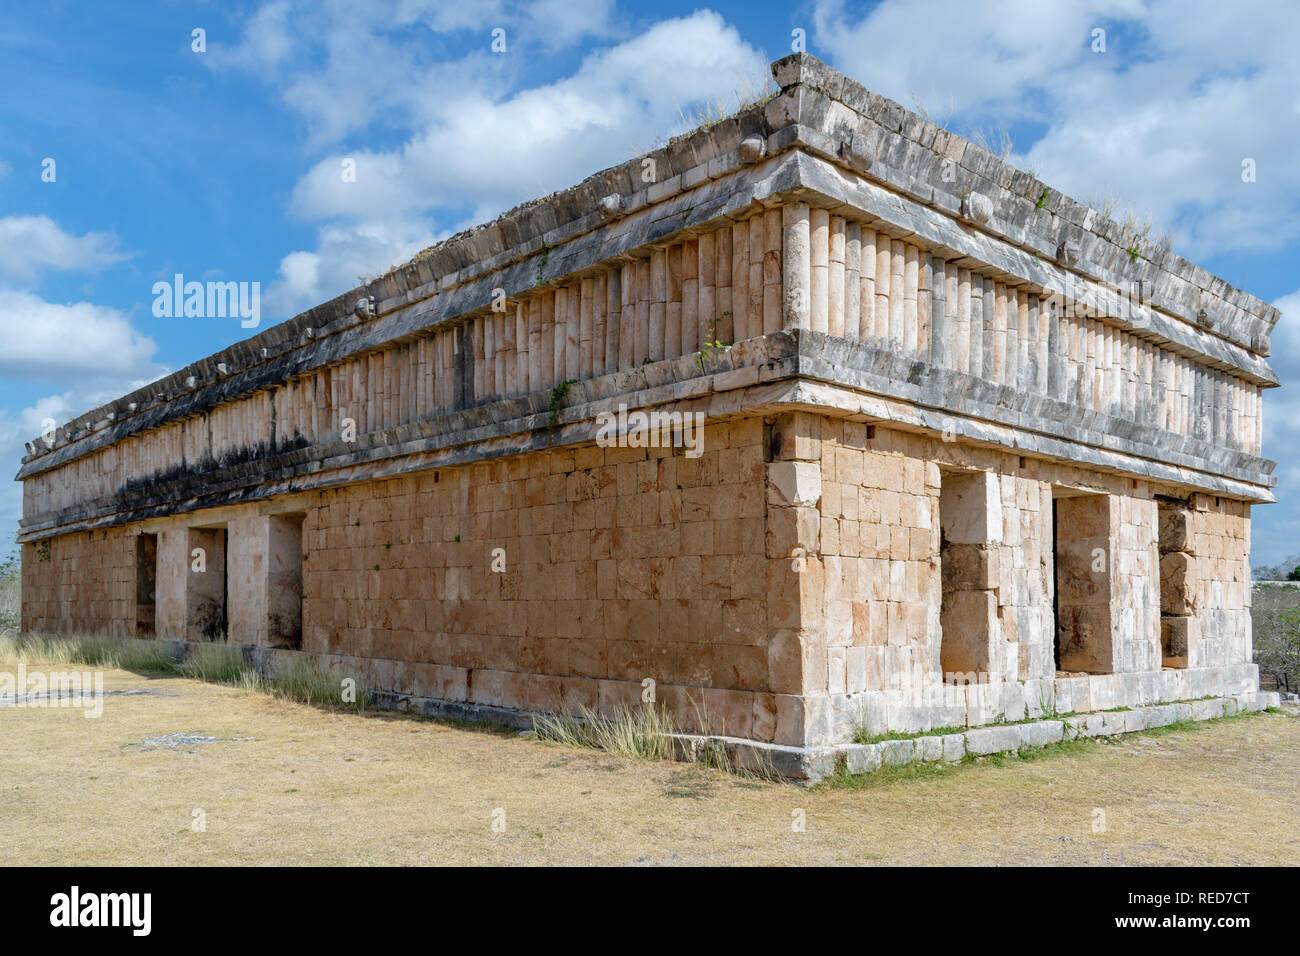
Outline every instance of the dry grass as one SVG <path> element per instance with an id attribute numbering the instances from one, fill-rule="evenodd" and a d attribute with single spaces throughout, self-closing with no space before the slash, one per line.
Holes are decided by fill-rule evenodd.
<path id="1" fill-rule="evenodd" d="M 688 109 L 678 106 L 679 123 L 687 133 L 702 129 L 706 130 L 729 118 L 752 108 L 763 105 L 776 96 L 779 91 L 769 73 L 756 76 L 737 75 L 734 96 L 734 104 L 729 104 L 720 99 L 703 102 Z"/>
<path id="2" fill-rule="evenodd" d="M 1300 719 L 1266 714 L 1069 748 L 1048 756 L 890 774 L 853 787 L 834 783 L 811 789 L 747 779 L 700 766 L 653 761 L 522 737 L 518 733 L 402 716 L 317 708 L 241 687 L 109 670 L 105 689 L 148 693 L 107 697 L 102 718 L 88 721 L 79 711 L 0 708 L 0 862 L 80 864 L 706 864 L 1266 864 L 1293 863 L 1300 850 Z M 195 731 L 219 740 L 174 749 L 144 745 L 148 737 Z M 1105 811 L 1107 832 L 1092 832 L 1095 807 Z M 206 833 L 190 829 L 196 808 L 206 813 Z M 806 813 L 807 832 L 791 831 L 795 810 Z M 490 824 L 497 809 L 504 811 L 506 831 L 494 833 Z M 14 659 L 0 652 L 0 669 L 13 670 Z"/>
<path id="3" fill-rule="evenodd" d="M 173 674 L 185 672 L 170 651 L 160 643 L 149 641 L 131 641 L 100 637 L 59 638 L 15 632 L 0 634 L 0 660 L 23 660 L 31 662 L 116 668 L 150 674 Z"/>
<path id="4" fill-rule="evenodd" d="M 678 732 L 670 716 L 659 707 L 648 705 L 632 709 L 621 709 L 611 716 L 603 716 L 586 707 L 581 707 L 577 715 L 551 714 L 534 718 L 534 732 L 539 739 L 572 746 L 601 750 L 615 755 L 663 760 L 672 757 L 673 747 L 671 735 Z"/>
<path id="5" fill-rule="evenodd" d="M 239 646 L 221 643 L 195 646 L 187 660 L 179 660 L 175 650 L 163 642 L 87 636 L 47 636 L 13 632 L 0 634 L 0 660 L 22 660 L 38 664 L 77 665 L 126 670 L 150 676 L 180 676 L 262 692 L 303 703 L 364 709 L 372 705 L 369 689 L 355 685 L 347 696 L 341 681 L 308 659 L 299 658 L 272 676 L 261 675 L 249 662 Z"/>

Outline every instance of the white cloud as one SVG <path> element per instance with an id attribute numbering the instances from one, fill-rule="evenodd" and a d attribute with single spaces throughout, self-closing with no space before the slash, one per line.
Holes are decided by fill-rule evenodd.
<path id="1" fill-rule="evenodd" d="M 1272 357 L 1272 361 L 1290 364 L 1300 372 L 1300 288 L 1293 292 L 1276 299 L 1272 304 L 1283 313 L 1274 328 L 1270 341 Z"/>
<path id="2" fill-rule="evenodd" d="M 909 0 L 886 0 L 857 21 L 847 14 L 841 0 L 820 0 L 814 5 L 815 53 L 822 51 L 838 68 L 871 89 L 911 107 L 914 94 L 932 109 L 989 112 L 1005 123 L 1033 112 L 1033 101 L 1025 93 L 1055 84 L 1063 71 L 1077 67 L 1089 54 L 1090 31 L 1104 17 L 1141 10 L 1138 2 L 1042 3 L 1037 0 L 1009 0 L 1005 2 L 941 2 L 927 4 L 923 13 Z M 928 55 L 919 55 L 918 31 L 939 25 Z"/>
<path id="3" fill-rule="evenodd" d="M 1174 226 L 1180 251 L 1194 259 L 1232 249 L 1271 248 L 1300 236 L 1295 197 L 1300 190 L 1300 170 L 1295 161 L 1295 120 L 1279 113 L 1278 106 L 1297 93 L 1294 77 L 1268 71 L 1245 78 L 1213 80 L 1198 89 L 1192 75 L 1157 87 L 1158 64 L 1144 64 L 1131 70 L 1127 79 L 1114 78 L 1096 103 L 1080 106 L 1066 114 L 1028 151 L 1027 158 L 1045 180 L 1076 196 L 1096 192 L 1103 183 L 1112 186 L 1131 203 L 1149 212 L 1157 222 Z M 1126 102 L 1126 81 L 1148 89 L 1142 103 Z M 1256 165 L 1256 182 L 1244 182 L 1242 162 L 1249 157 Z M 1278 133 L 1290 124 L 1289 142 Z M 1213 116 L 1213 135 L 1207 135 L 1207 121 Z"/>
<path id="4" fill-rule="evenodd" d="M 425 89 L 421 107 L 410 114 L 410 138 L 398 149 L 343 152 L 318 161 L 295 185 L 290 207 L 299 218 L 324 222 L 314 250 L 297 250 L 282 258 L 278 277 L 265 298 L 272 315 L 287 317 L 354 286 L 358 276 L 380 273 L 461 227 L 484 221 L 517 203 L 570 185 L 598 170 L 651 147 L 656 137 L 671 134 L 696 103 L 735 104 L 737 90 L 761 84 L 767 75 L 767 61 L 715 12 L 698 12 L 688 17 L 662 21 L 635 37 L 589 54 L 572 75 L 501 97 L 494 92 L 496 82 L 477 82 L 467 74 L 458 83 Z M 576 22 L 586 31 L 600 17 L 586 9 Z M 345 181 L 343 162 L 355 160 L 355 181 Z"/>
<path id="5" fill-rule="evenodd" d="M 914 92 L 933 113 L 944 114 L 949 103 L 957 109 L 955 129 L 1024 122 L 1042 133 L 1016 163 L 1034 169 L 1046 183 L 1082 200 L 1117 193 L 1122 205 L 1150 215 L 1158 230 L 1171 227 L 1178 251 L 1195 259 L 1229 250 L 1274 246 L 1300 236 L 1300 165 L 1295 161 L 1300 104 L 1300 72 L 1294 68 L 1295 49 L 1300 45 L 1300 19 L 1283 0 L 1261 0 L 1246 17 L 1230 5 L 1162 0 L 1146 3 L 1117 0 L 1067 4 L 939 3 L 928 7 L 928 20 L 954 24 L 936 42 L 934 56 L 917 56 L 917 45 L 894 40 L 915 27 L 915 6 L 887 0 L 860 20 L 849 18 L 838 0 L 821 0 L 816 7 L 817 42 L 838 66 L 870 87 L 911 106 Z M 1094 53 L 1090 46 L 1093 28 L 1106 29 L 1106 53 Z M 1257 182 L 1242 183 L 1242 160 L 1256 160 Z"/>
<path id="6" fill-rule="evenodd" d="M 1284 383 L 1281 388 L 1264 391 L 1264 407 L 1263 440 L 1266 451 L 1270 448 L 1278 449 L 1293 448 L 1300 444 L 1300 390 L 1286 384 L 1300 378 L 1300 289 L 1276 300 L 1273 304 L 1283 312 L 1271 336 L 1271 363 Z M 1279 471 L 1280 484 L 1283 473 L 1290 471 L 1293 477 L 1300 477 L 1295 468 L 1281 467 Z M 1289 482 L 1290 487 L 1300 487 L 1296 482 Z"/>
<path id="7" fill-rule="evenodd" d="M 332 224 L 318 230 L 316 250 L 295 250 L 281 259 L 277 279 L 267 288 L 263 304 L 272 322 L 279 321 L 326 301 L 358 284 L 359 279 L 384 273 L 395 263 L 403 262 L 437 240 L 425 222 L 390 220 L 348 224 Z"/>
<path id="8" fill-rule="evenodd" d="M 0 289 L 0 340 L 6 344 L 0 352 L 0 376 L 7 378 L 38 378 L 76 385 L 81 393 L 105 382 L 120 382 L 126 379 L 151 380 L 162 372 L 152 359 L 157 347 L 152 340 L 139 334 L 119 310 L 84 302 L 62 304 L 46 301 L 30 291 Z"/>
<path id="9" fill-rule="evenodd" d="M 543 86 L 526 89 L 500 101 L 471 86 L 441 92 L 436 104 L 437 116 L 399 149 L 356 153 L 357 181 L 346 183 L 340 173 L 343 154 L 319 161 L 295 187 L 292 207 L 303 218 L 360 217 L 373 214 L 402 215 L 444 204 L 472 204 L 493 212 L 569 185 L 597 170 L 649 148 L 656 136 L 673 132 L 693 104 L 707 101 L 734 104 L 737 90 L 766 76 L 766 60 L 716 13 L 698 12 L 689 17 L 659 22 L 638 37 L 588 56 L 573 75 Z"/>
<path id="10" fill-rule="evenodd" d="M 6 409 L 0 409 L 0 449 L 14 448 L 13 461 L 19 460 L 25 452 L 24 444 L 35 440 L 49 429 L 52 423 L 57 426 L 147 384 L 153 379 L 133 379 L 125 378 L 106 386 L 88 390 L 77 388 L 40 397 L 32 404 L 12 414 Z"/>
<path id="11" fill-rule="evenodd" d="M 214 42 L 211 47 L 209 57 L 204 62 L 221 66 L 239 68 L 270 75 L 293 55 L 295 42 L 294 33 L 290 30 L 288 20 L 293 4 L 287 0 L 278 0 L 266 4 L 249 17 L 239 43 L 232 46 Z"/>
<path id="12" fill-rule="evenodd" d="M 238 44 L 210 43 L 205 63 L 215 69 L 247 70 L 279 88 L 284 101 L 307 122 L 310 148 L 326 145 L 373 126 L 395 126 L 429 119 L 429 107 L 451 91 L 472 88 L 505 90 L 531 50 L 551 51 L 609 31 L 613 0 L 540 0 L 536 2 L 463 2 L 459 0 L 382 0 L 363 5 L 346 0 L 274 0 L 249 17 Z M 493 29 L 505 29 L 506 52 L 492 52 Z"/>
<path id="13" fill-rule="evenodd" d="M 613 0 L 535 0 L 521 7 L 526 16 L 521 28 L 526 31 L 525 39 L 534 39 L 549 48 L 560 48 L 589 35 L 603 35 L 608 32 L 610 19 L 614 6 Z"/>
<path id="14" fill-rule="evenodd" d="M 76 271 L 95 272 L 129 257 L 119 251 L 117 237 L 109 233 L 89 232 L 79 238 L 67 232 L 47 216 L 0 216 L 0 276 L 23 282 L 34 281 L 43 271 Z"/>
<path id="15" fill-rule="evenodd" d="M 16 463 L 24 456 L 26 443 L 56 425 L 165 374 L 169 369 L 152 361 L 156 345 L 133 328 L 124 312 L 85 301 L 63 303 L 48 301 L 32 290 L 0 287 L 0 380 L 10 382 L 26 379 L 52 383 L 60 389 L 15 412 L 0 407 L 0 459 Z M 0 217 L 0 278 L 27 282 L 50 270 L 94 272 L 127 258 L 118 249 L 114 235 L 92 232 L 77 238 L 46 216 Z M 11 483 L 0 495 L 0 528 L 14 528 L 22 512 L 21 487 Z"/>

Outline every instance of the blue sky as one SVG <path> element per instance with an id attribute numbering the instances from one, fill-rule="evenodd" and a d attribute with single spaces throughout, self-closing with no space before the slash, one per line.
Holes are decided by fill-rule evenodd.
<path id="1" fill-rule="evenodd" d="M 1014 162 L 1065 193 L 1152 221 L 1152 235 L 1171 232 L 1175 250 L 1287 312 L 1274 335 L 1272 363 L 1286 383 L 1300 368 L 1300 141 L 1300 9 L 1292 3 L 1099 2 L 1095 3 L 736 3 L 711 5 L 550 0 L 532 4 L 430 0 L 108 4 L 89 2 L 19 5 L 0 26 L 0 463 L 15 474 L 23 448 L 48 419 L 64 420 L 250 334 L 236 319 L 154 317 L 152 285 L 171 276 L 260 283 L 263 328 L 340 293 L 441 238 L 643 151 L 681 131 L 709 104 L 735 109 L 739 95 L 766 82 L 768 62 L 790 52 L 793 30 L 803 30 L 807 50 L 873 88 L 961 133 L 1011 134 Z M 1300 549 L 1300 431 L 1291 387 L 1266 395 L 1265 455 L 1278 460 L 1279 504 L 1255 510 L 1253 563 L 1275 563 Z M 22 507 L 19 485 L 0 488 L 0 527 L 13 530 Z M 1242 161 L 1254 159 L 1255 182 L 1242 182 Z M 505 52 L 491 50 L 495 29 L 505 30 Z M 344 182 L 340 169 L 355 160 L 356 182 Z M 205 51 L 195 52 L 194 29 L 203 29 Z"/>

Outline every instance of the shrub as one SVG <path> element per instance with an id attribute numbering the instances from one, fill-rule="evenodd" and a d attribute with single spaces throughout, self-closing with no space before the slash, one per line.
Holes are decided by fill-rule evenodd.
<path id="1" fill-rule="evenodd" d="M 1286 692 L 1296 692 L 1300 687 L 1300 608 L 1283 608 L 1272 616 L 1275 620 L 1266 620 L 1265 626 L 1256 626 L 1254 637 L 1255 661 L 1263 674 L 1271 678 Z"/>

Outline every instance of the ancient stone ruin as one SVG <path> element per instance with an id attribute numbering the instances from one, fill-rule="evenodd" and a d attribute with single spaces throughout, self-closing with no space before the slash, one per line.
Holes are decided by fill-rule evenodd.
<path id="1" fill-rule="evenodd" d="M 438 713 L 524 722 L 531 713 L 638 705 L 651 698 L 688 730 L 707 731 L 798 776 L 825 773 L 827 755 L 855 766 L 1015 747 L 1035 734 L 1100 733 L 1266 705 L 1252 661 L 1248 554 L 1251 504 L 1272 501 L 1273 463 L 1261 458 L 1260 390 L 1279 384 L 1265 357 L 1278 311 L 802 53 L 772 64 L 779 92 L 763 103 L 435 246 L 381 278 L 68 423 L 24 458 L 23 623 L 27 630 L 245 644 L 264 663 L 303 653 L 374 688 L 382 701 Z"/>

